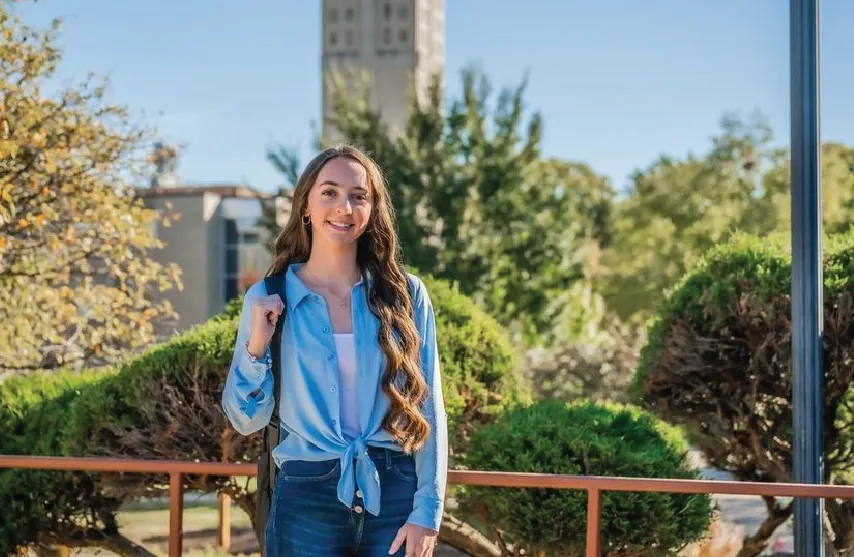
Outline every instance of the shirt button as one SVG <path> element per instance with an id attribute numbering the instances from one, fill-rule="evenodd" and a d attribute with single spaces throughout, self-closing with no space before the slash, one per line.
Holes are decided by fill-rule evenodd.
<path id="1" fill-rule="evenodd" d="M 323 330 L 324 333 L 328 333 L 330 332 L 330 328 L 328 327 L 324 327 Z"/>
<path id="2" fill-rule="evenodd" d="M 357 490 L 355 493 L 356 497 L 361 498 L 362 498 L 362 494 L 361 490 Z"/>
<path id="3" fill-rule="evenodd" d="M 335 385 L 331 385 L 333 386 L 330 386 L 330 391 L 334 393 L 335 392 L 337 391 L 337 387 Z"/>
<path id="4" fill-rule="evenodd" d="M 358 505 L 356 505 L 353 510 L 358 514 L 362 513 L 362 507 Z"/>
<path id="5" fill-rule="evenodd" d="M 333 361 L 335 358 L 334 354 L 329 354 L 327 357 L 327 358 L 329 361 Z"/>

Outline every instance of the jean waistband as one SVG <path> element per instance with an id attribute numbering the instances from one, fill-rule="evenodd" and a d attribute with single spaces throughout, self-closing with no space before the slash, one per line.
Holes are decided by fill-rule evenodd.
<path id="1" fill-rule="evenodd" d="M 369 446 L 366 451 L 369 457 L 376 462 L 389 462 L 394 458 L 400 458 L 408 456 L 404 452 L 392 449 Z"/>

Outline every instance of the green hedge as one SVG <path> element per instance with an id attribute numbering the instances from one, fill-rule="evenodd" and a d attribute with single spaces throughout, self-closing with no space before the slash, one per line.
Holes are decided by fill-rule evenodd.
<path id="1" fill-rule="evenodd" d="M 113 514 L 118 502 L 102 495 L 91 476 L 71 472 L 0 469 L 0 555 L 14 555 L 19 544 L 34 542 L 39 533 L 81 531 L 80 524 L 88 526 L 97 521 L 103 528 L 105 519 Z M 57 372 L 41 372 L 7 378 L 0 386 L 0 454 L 63 455 L 60 447 L 67 410 L 83 392 L 105 375 L 94 372 L 79 373 L 64 370 Z"/>
<path id="2" fill-rule="evenodd" d="M 240 302 L 232 302 L 223 314 L 127 361 L 116 370 L 83 379 L 66 379 L 66 375 L 38 374 L 0 383 L 0 405 L 17 400 L 30 400 L 25 409 L 13 404 L 0 413 L 4 429 L 27 430 L 15 445 L 4 445 L 4 453 L 76 455 L 154 459 L 257 461 L 258 435 L 243 437 L 230 428 L 219 404 L 235 341 Z M 500 326 L 455 289 L 441 281 L 424 278 L 435 308 L 444 391 L 454 452 L 461 452 L 473 426 L 489 419 L 507 405 L 527 396 L 516 376 L 512 348 Z M 106 521 L 118 502 L 139 496 L 163 494 L 169 479 L 161 476 L 99 474 L 86 496 L 94 500 L 102 493 L 109 493 L 111 498 L 102 500 Z M 202 491 L 226 491 L 249 513 L 254 514 L 254 495 L 230 478 L 187 477 L 188 487 Z M 33 530 L 0 523 L 0 538 L 5 544 L 31 544 Z M 34 489 L 31 499 L 64 501 L 71 491 L 61 482 Z M 29 496 L 4 474 L 0 496 L 0 509 L 4 499 L 12 501 Z M 78 507 L 69 507 L 72 515 L 80 515 Z M 36 393 L 21 397 L 22 390 Z"/>
<path id="3" fill-rule="evenodd" d="M 650 325 L 648 345 L 644 347 L 633 385 L 633 394 L 661 418 L 684 427 L 710 464 L 746 481 L 792 482 L 791 263 L 787 236 L 764 238 L 741 236 L 710 251 L 701 263 L 680 282 L 662 304 Z M 824 243 L 823 272 L 824 329 L 823 333 L 824 431 L 827 483 L 850 476 L 854 468 L 854 421 L 851 414 L 854 348 L 854 234 L 829 237 Z M 828 500 L 829 514 L 838 540 L 854 539 L 849 512 L 841 509 L 837 501 Z"/>
<path id="4" fill-rule="evenodd" d="M 569 404 L 558 401 L 542 401 L 529 406 L 519 406 L 476 432 L 466 459 L 467 466 L 473 469 L 600 476 L 694 479 L 699 476 L 687 463 L 687 446 L 679 431 L 643 411 L 629 406 L 583 402 Z M 460 498 L 463 508 L 488 524 L 511 534 L 513 541 L 534 552 L 542 551 L 549 555 L 582 555 L 585 549 L 587 496 L 584 491 L 570 490 L 514 488 L 467 488 Z M 699 495 L 621 492 L 607 492 L 602 494 L 602 520 L 603 550 L 606 555 L 625 556 L 668 555 L 702 536 L 710 524 L 711 511 L 709 497 Z"/>

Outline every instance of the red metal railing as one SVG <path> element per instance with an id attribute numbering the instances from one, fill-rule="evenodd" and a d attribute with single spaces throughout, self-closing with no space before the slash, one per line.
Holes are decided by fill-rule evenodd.
<path id="1" fill-rule="evenodd" d="M 695 480 L 651 479 L 578 476 L 551 474 L 474 471 L 449 471 L 448 482 L 454 484 L 501 487 L 544 488 L 585 490 L 588 495 L 586 557 L 599 557 L 601 553 L 601 494 L 607 491 L 623 491 L 704 494 L 721 494 L 821 498 L 854 499 L 854 486 L 841 486 Z M 161 473 L 170 475 L 170 512 L 169 557 L 181 556 L 182 551 L 183 521 L 183 474 L 204 474 L 220 476 L 254 476 L 258 470 L 254 464 L 150 460 L 21 456 L 0 456 L 0 468 L 113 472 Z"/>

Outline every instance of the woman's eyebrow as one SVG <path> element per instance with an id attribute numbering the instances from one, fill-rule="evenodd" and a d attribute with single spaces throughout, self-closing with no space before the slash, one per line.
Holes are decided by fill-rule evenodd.
<path id="1" fill-rule="evenodd" d="M 322 186 L 329 185 L 336 187 L 343 187 L 342 185 L 332 179 L 328 179 L 324 181 L 318 185 Z M 368 189 L 363 186 L 359 185 L 352 188 L 355 191 L 364 193 L 368 193 Z"/>

